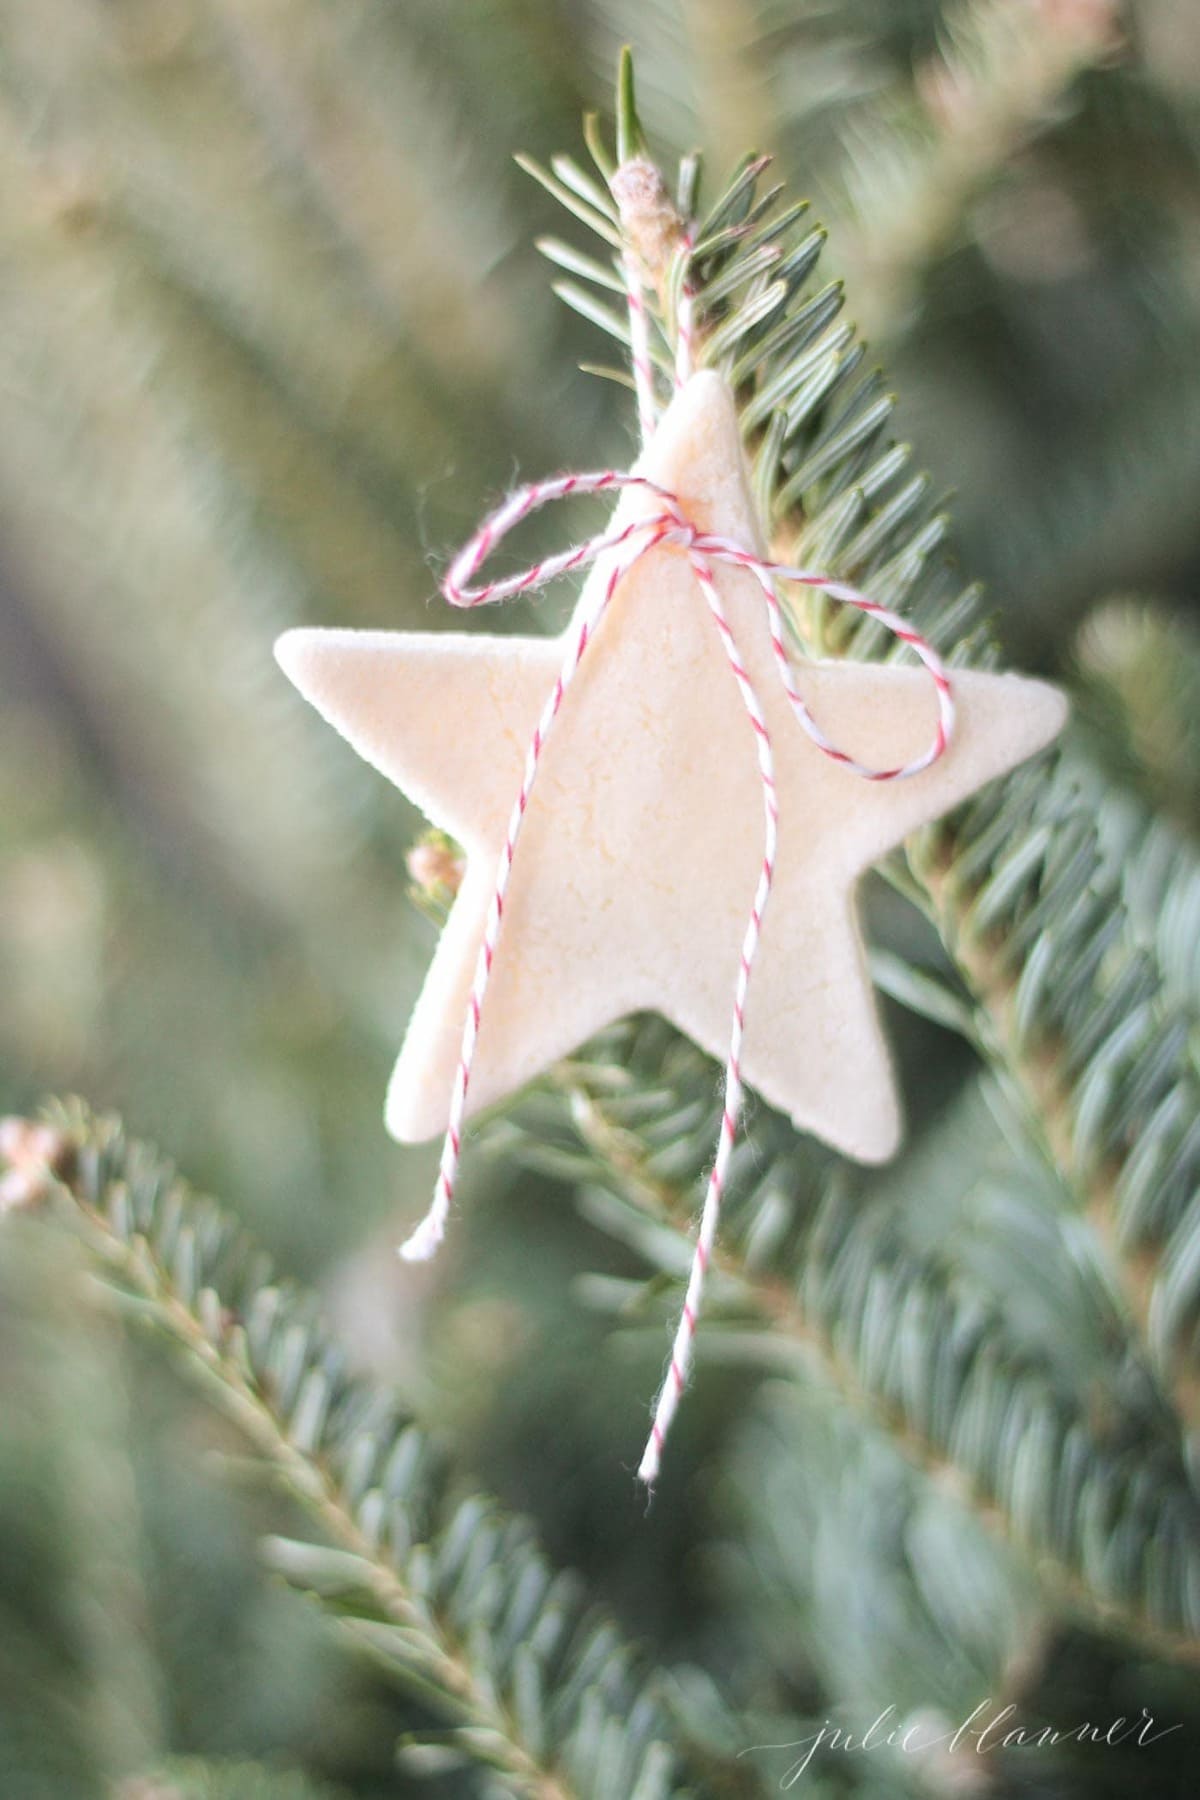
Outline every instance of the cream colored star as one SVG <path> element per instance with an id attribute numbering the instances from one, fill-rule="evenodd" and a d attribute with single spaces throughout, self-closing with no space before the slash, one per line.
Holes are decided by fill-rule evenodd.
<path id="1" fill-rule="evenodd" d="M 621 582 L 548 740 L 517 852 L 471 1080 L 472 1111 L 503 1099 L 614 1019 L 647 1008 L 663 1014 L 715 1057 L 725 1057 L 740 944 L 762 857 L 762 801 L 751 729 L 686 555 L 665 546 L 644 556 Z M 780 811 L 779 864 L 750 988 L 743 1061 L 746 1082 L 797 1123 L 862 1162 L 884 1161 L 898 1146 L 902 1119 L 868 976 L 853 892 L 859 875 L 909 835 L 1051 741 L 1066 719 L 1065 699 L 1051 686 L 1008 674 L 956 673 L 957 725 L 948 753 L 921 775 L 873 785 L 822 756 L 791 714 L 770 649 L 761 594 L 750 575 L 720 565 L 716 583 L 774 739 Z M 566 639 L 299 629 L 281 638 L 276 655 L 297 688 L 356 749 L 467 850 L 467 869 L 411 1020 L 388 1094 L 387 1127 L 401 1142 L 423 1141 L 445 1130 L 467 1002 L 502 844 L 531 735 L 563 659 Z M 677 495 L 700 528 L 759 545 L 733 400 L 719 376 L 701 372 L 674 400 L 640 466 Z M 798 683 L 817 720 L 838 744 L 874 766 L 905 763 L 929 741 L 935 716 L 931 683 L 919 668 L 844 663 L 797 665 Z M 635 490 L 623 495 L 617 518 L 638 516 L 654 503 Z"/>

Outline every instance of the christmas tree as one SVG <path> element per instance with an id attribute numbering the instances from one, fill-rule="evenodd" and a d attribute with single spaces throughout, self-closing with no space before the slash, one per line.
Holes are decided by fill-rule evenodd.
<path id="1" fill-rule="evenodd" d="M 1191 1793 L 1198 1764 L 1200 1642 L 1197 752 L 1195 254 L 1200 28 L 1169 3 L 827 4 L 317 5 L 314 0 L 0 0 L 4 607 L 0 620 L 0 902 L 4 1424 L 0 1434 L 0 1793 L 24 1800 L 307 1800 L 420 1794 L 574 1797 Z M 297 626 L 474 631 L 428 598 L 497 495 L 560 469 L 627 469 L 680 369 L 681 345 L 731 392 L 764 551 L 852 584 L 937 646 L 966 702 L 977 673 L 1015 664 L 1070 691 L 1067 733 L 887 854 L 861 889 L 870 961 L 908 1123 L 898 1156 L 866 1168 L 751 1094 L 730 1158 L 691 1381 L 650 1506 L 633 1476 L 682 1295 L 723 1111 L 719 1065 L 649 1010 L 603 1029 L 469 1129 L 447 1248 L 425 1271 L 394 1254 L 425 1205 L 436 1154 L 389 1143 L 378 1114 L 388 1067 L 462 876 L 462 854 L 302 708 L 270 659 L 274 638 Z M 905 654 L 878 621 L 815 590 L 786 603 L 807 655 L 890 670 Z M 486 630 L 547 637 L 570 617 L 571 583 L 491 613 Z M 543 559 L 598 527 L 571 502 L 520 527 Z M 654 869 L 621 872 L 648 911 Z"/>

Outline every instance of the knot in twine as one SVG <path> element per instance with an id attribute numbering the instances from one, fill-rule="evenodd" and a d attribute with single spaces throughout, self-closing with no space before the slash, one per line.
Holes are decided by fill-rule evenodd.
<path id="1" fill-rule="evenodd" d="M 608 470 L 561 476 L 517 489 L 487 519 L 451 565 L 441 591 L 453 606 L 471 609 L 542 588 L 557 577 L 611 557 L 607 576 L 582 614 L 528 747 L 523 776 L 507 828 L 469 1000 L 439 1173 L 430 1209 L 400 1250 L 410 1262 L 430 1258 L 444 1237 L 461 1154 L 463 1119 L 484 1003 L 499 941 L 509 878 L 543 750 L 561 706 L 621 580 L 640 559 L 661 546 L 677 546 L 686 554 L 715 626 L 755 740 L 764 815 L 763 855 L 736 976 L 718 1143 L 707 1184 L 692 1264 L 668 1367 L 637 1476 L 649 1486 L 657 1477 L 665 1438 L 688 1378 L 706 1272 L 712 1255 L 743 1094 L 741 1063 L 747 993 L 777 860 L 778 806 L 772 746 L 764 712 L 727 619 L 712 571 L 719 564 L 747 571 L 761 590 L 775 663 L 792 712 L 822 753 L 862 779 L 879 782 L 906 779 L 929 767 L 945 752 L 954 725 L 954 701 L 946 667 L 931 645 L 897 614 L 829 574 L 774 561 L 729 537 L 704 531 L 689 517 L 679 496 L 643 475 Z M 795 683 L 785 644 L 777 581 L 817 589 L 873 618 L 915 652 L 931 676 L 937 698 L 937 724 L 932 740 L 920 756 L 898 767 L 875 768 L 858 761 L 831 741 L 809 711 Z M 471 586 L 493 549 L 521 520 L 553 500 L 623 489 L 642 490 L 656 502 L 651 511 L 506 577 Z"/>

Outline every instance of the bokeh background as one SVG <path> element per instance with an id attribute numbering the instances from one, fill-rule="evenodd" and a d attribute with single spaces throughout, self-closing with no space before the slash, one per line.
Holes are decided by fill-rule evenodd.
<path id="1" fill-rule="evenodd" d="M 766 149 L 831 230 L 827 260 L 898 392 L 900 429 L 951 504 L 962 565 L 985 581 L 1011 659 L 1070 682 L 1097 756 L 1191 830 L 1200 786 L 1200 11 L 1183 1 L 637 0 L 0 0 L 0 1111 L 31 1110 L 46 1093 L 80 1092 L 167 1147 L 193 1180 L 231 1202 L 288 1271 L 318 1283 L 358 1358 L 393 1374 L 451 1429 L 466 1460 L 512 1504 L 533 1509 L 555 1556 L 583 1567 L 634 1630 L 748 1684 L 780 1675 L 819 1706 L 804 1627 L 778 1619 L 754 1640 L 769 1604 L 717 1546 L 729 1519 L 702 1470 L 741 1425 L 749 1374 L 714 1368 L 683 1427 L 675 1504 L 643 1525 L 627 1479 L 661 1347 L 618 1343 L 579 1278 L 626 1265 L 556 1184 L 481 1150 L 448 1256 L 427 1280 L 398 1267 L 392 1245 L 425 1198 L 432 1158 L 388 1143 L 381 1095 L 436 929 L 410 897 L 404 857 L 421 821 L 299 702 L 272 662 L 272 639 L 294 623 L 441 628 L 436 571 L 513 477 L 628 459 L 634 430 L 627 394 L 578 370 L 603 347 L 553 296 L 534 239 L 572 228 L 512 158 L 577 149 L 581 111 L 607 108 L 617 46 L 637 46 L 642 114 L 664 159 L 702 145 L 717 179 L 748 148 Z M 279 1509 L 238 1463 L 236 1441 L 132 1335 L 64 1298 L 64 1249 L 31 1236 L 0 1254 L 0 1792 L 9 1800 L 97 1795 L 130 1753 L 283 1758 L 363 1796 L 410 1791 L 390 1769 L 396 1705 L 332 1645 L 311 1610 L 258 1572 L 253 1542 Z M 1042 1671 L 1063 1695 L 1121 1712 L 1104 1651 L 1076 1643 Z M 1045 1792 L 1126 1791 L 1119 1757 Z M 488 629 L 553 627 L 567 600 L 488 619 Z M 1180 1716 L 1176 1676 L 1150 1671 L 1138 1692 Z M 906 1082 L 919 1119 L 927 1039 L 916 1036 Z M 862 1556 L 886 1562 L 887 1519 L 872 1511 Z M 820 1503 L 793 1471 L 792 1518 L 816 1518 Z"/>

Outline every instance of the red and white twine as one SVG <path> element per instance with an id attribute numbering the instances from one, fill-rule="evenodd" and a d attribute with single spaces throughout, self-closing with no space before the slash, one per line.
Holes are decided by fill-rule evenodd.
<path id="1" fill-rule="evenodd" d="M 693 247 L 692 227 L 685 225 L 680 245 L 680 270 L 679 293 L 676 311 L 676 350 L 674 376 L 676 390 L 684 386 L 694 370 L 695 340 L 695 290 L 691 275 L 691 259 Z"/>
<path id="2" fill-rule="evenodd" d="M 487 519 L 452 564 L 441 591 L 460 609 L 489 604 L 542 587 L 559 576 L 611 557 L 606 578 L 571 635 L 567 653 L 529 744 L 521 784 L 509 821 L 473 979 L 435 1193 L 428 1212 L 401 1249 L 407 1260 L 428 1259 L 442 1240 L 454 1194 L 470 1080 L 486 994 L 502 929 L 508 883 L 544 748 L 567 693 L 620 581 L 644 555 L 663 545 L 684 550 L 708 607 L 754 735 L 764 814 L 763 854 L 736 977 L 717 1151 L 706 1188 L 686 1293 L 638 1477 L 649 1486 L 657 1478 L 665 1437 L 687 1382 L 704 1285 L 713 1250 L 743 1095 L 741 1065 L 747 995 L 776 864 L 779 814 L 772 745 L 765 714 L 725 614 L 712 570 L 715 563 L 742 569 L 756 580 L 764 599 L 774 659 L 793 713 L 818 749 L 849 771 L 871 781 L 899 780 L 919 773 L 943 755 L 953 729 L 954 705 L 950 681 L 939 655 L 900 616 L 830 575 L 764 558 L 730 537 L 703 532 L 690 520 L 678 496 L 645 476 L 609 471 L 565 475 L 518 489 Z M 938 714 L 934 736 L 925 751 L 907 764 L 879 769 L 861 763 L 833 743 L 812 716 L 796 686 L 786 647 L 777 581 L 815 588 L 873 618 L 916 653 L 934 681 Z M 554 499 L 635 488 L 653 497 L 656 509 L 510 576 L 470 586 L 496 545 L 525 517 Z M 648 311 L 637 263 L 631 253 L 621 260 L 627 291 L 633 377 L 643 443 L 654 433 L 658 410 Z M 690 275 L 691 233 L 686 227 L 680 246 L 674 385 L 682 388 L 694 366 L 694 290 Z"/>
<path id="3" fill-rule="evenodd" d="M 641 438 L 643 443 L 648 442 L 656 427 L 658 415 L 653 359 L 651 349 L 650 322 L 641 275 L 634 255 L 631 250 L 622 258 L 622 274 L 625 282 L 630 336 L 630 353 Z"/>
<path id="4" fill-rule="evenodd" d="M 764 558 L 731 538 L 702 531 L 689 519 L 678 496 L 647 477 L 607 470 L 596 473 L 567 475 L 518 489 L 488 518 L 453 563 L 442 588 L 454 606 L 471 609 L 539 588 L 560 575 L 611 557 L 605 581 L 572 632 L 566 656 L 530 741 L 521 784 L 507 828 L 472 985 L 435 1194 L 429 1211 L 401 1249 L 408 1260 L 431 1257 L 443 1237 L 454 1194 L 470 1078 L 486 996 L 502 928 L 508 884 L 543 752 L 567 693 L 621 579 L 644 556 L 659 546 L 679 546 L 686 554 L 708 606 L 755 737 L 764 812 L 764 846 L 755 895 L 742 946 L 735 991 L 717 1152 L 705 1193 L 696 1248 L 668 1368 L 638 1476 L 649 1485 L 656 1479 L 665 1437 L 687 1381 L 705 1277 L 712 1254 L 731 1152 L 735 1141 L 743 1091 L 741 1060 L 749 984 L 775 868 L 778 807 L 771 742 L 763 708 L 725 615 L 713 573 L 715 563 L 747 570 L 762 590 L 775 660 L 794 715 L 819 749 L 852 772 L 875 781 L 904 779 L 926 768 L 944 752 L 953 726 L 954 708 L 950 680 L 936 651 L 896 614 L 854 588 L 826 574 Z M 909 763 L 884 769 L 867 767 L 833 744 L 810 714 L 797 688 L 787 654 L 777 580 L 819 589 L 872 617 L 916 652 L 932 677 L 937 698 L 938 722 L 929 748 Z M 493 549 L 518 522 L 554 499 L 635 488 L 652 495 L 656 509 L 512 575 L 479 585 L 470 585 Z"/>

